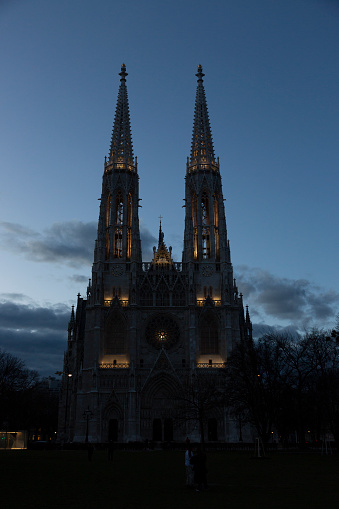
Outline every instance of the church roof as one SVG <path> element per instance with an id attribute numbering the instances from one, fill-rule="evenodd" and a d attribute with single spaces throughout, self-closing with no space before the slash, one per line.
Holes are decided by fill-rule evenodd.
<path id="1" fill-rule="evenodd" d="M 125 166 L 129 165 L 133 166 L 134 164 L 132 139 L 131 135 L 130 118 L 128 98 L 126 83 L 126 76 L 127 76 L 125 63 L 121 68 L 121 72 L 118 74 L 121 76 L 115 115 L 109 155 L 109 163 L 119 163 Z"/>
<path id="2" fill-rule="evenodd" d="M 208 111 L 203 81 L 204 74 L 202 71 L 202 66 L 199 64 L 197 73 L 198 83 L 196 93 L 194 117 L 193 134 L 192 138 L 190 162 L 190 166 L 196 166 L 195 170 L 202 167 L 198 165 L 203 165 L 203 169 L 209 168 L 209 165 L 213 165 L 215 170 L 217 166 L 215 159 L 213 144 Z"/>

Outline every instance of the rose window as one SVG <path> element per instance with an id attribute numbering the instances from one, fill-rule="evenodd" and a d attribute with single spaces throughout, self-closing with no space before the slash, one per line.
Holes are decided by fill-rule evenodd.
<path id="1" fill-rule="evenodd" d="M 175 320 L 171 317 L 167 315 L 163 314 L 164 315 L 158 315 L 151 318 L 146 327 L 145 335 L 148 342 L 153 346 L 157 348 L 163 347 L 167 349 L 177 343 L 180 337 L 180 330 L 178 325 Z"/>

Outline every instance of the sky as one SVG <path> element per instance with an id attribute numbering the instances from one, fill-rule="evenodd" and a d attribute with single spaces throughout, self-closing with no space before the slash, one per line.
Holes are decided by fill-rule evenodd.
<path id="1" fill-rule="evenodd" d="M 141 206 L 139 213 L 144 260 L 149 261 L 158 235 L 160 214 L 167 247 L 171 244 L 175 261 L 181 261 L 184 225 L 184 180 L 192 133 L 197 65 L 202 64 L 215 153 L 219 155 L 232 260 L 239 290 L 243 293 L 257 336 L 270 329 L 300 331 L 314 327 L 333 328 L 339 308 L 338 234 L 339 102 L 339 1 L 333 0 L 161 0 L 0 0 L 0 253 L 1 275 L 0 298 L 0 348 L 24 360 L 28 368 L 37 369 L 43 377 L 62 369 L 63 355 L 67 345 L 67 324 L 78 293 L 85 297 L 91 269 L 99 210 L 104 159 L 108 155 L 122 63 L 126 64 L 133 147 L 138 160 Z"/>

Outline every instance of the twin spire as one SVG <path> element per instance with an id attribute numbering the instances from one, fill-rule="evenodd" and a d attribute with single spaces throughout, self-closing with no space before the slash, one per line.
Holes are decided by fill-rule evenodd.
<path id="1" fill-rule="evenodd" d="M 211 165 L 215 165 L 215 158 L 214 154 L 213 141 L 211 133 L 208 111 L 203 81 L 204 74 L 202 71 L 202 66 L 199 64 L 197 73 L 198 83 L 196 93 L 193 131 L 190 161 L 190 168 L 194 170 L 199 169 L 207 169 Z"/>
<path id="2" fill-rule="evenodd" d="M 126 76 L 127 76 L 125 64 L 122 64 L 121 71 L 119 74 L 121 77 L 114 122 L 109 155 L 109 163 L 114 163 L 122 166 L 123 167 L 134 167 L 133 148 L 131 134 L 130 119 L 128 97 L 126 82 Z"/>
<path id="3" fill-rule="evenodd" d="M 201 65 L 199 65 L 197 74 L 198 82 L 196 93 L 193 132 L 189 165 L 189 171 L 212 169 L 219 172 L 219 165 L 216 163 L 215 158 L 207 105 L 203 81 L 204 74 Z M 121 77 L 111 142 L 109 156 L 109 164 L 113 163 L 115 168 L 122 168 L 135 169 L 132 140 L 131 135 L 130 118 L 126 80 L 127 73 L 125 64 L 122 64 L 120 75 Z"/>

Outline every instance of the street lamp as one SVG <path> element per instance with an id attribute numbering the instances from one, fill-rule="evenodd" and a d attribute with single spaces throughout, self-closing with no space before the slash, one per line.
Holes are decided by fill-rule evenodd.
<path id="1" fill-rule="evenodd" d="M 86 434 L 85 443 L 88 443 L 88 436 L 89 420 L 93 415 L 92 411 L 88 408 L 83 412 L 83 416 L 86 420 Z"/>

